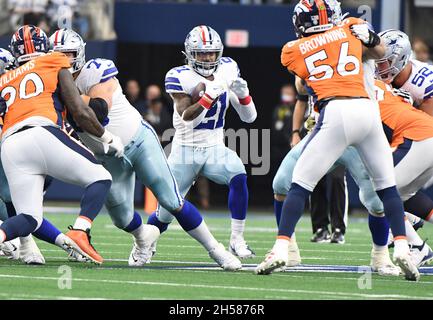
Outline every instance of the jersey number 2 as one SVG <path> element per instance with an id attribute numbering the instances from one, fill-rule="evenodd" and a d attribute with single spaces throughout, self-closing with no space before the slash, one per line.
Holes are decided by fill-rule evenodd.
<path id="1" fill-rule="evenodd" d="M 306 66 L 310 75 L 308 80 L 312 81 L 316 81 L 328 79 L 332 78 L 334 74 L 334 70 L 329 64 L 324 64 L 316 65 L 316 63 L 328 59 L 328 56 L 325 50 L 323 49 L 305 59 Z M 359 74 L 360 70 L 360 63 L 357 57 L 348 55 L 349 42 L 345 42 L 341 45 L 337 67 L 337 73 L 341 76 L 346 76 Z M 350 64 L 353 66 L 351 70 L 347 70 L 347 66 Z"/>
<path id="2" fill-rule="evenodd" d="M 227 106 L 226 104 L 227 92 L 226 92 L 220 96 L 216 104 L 218 105 L 212 107 L 211 109 L 207 111 L 205 117 L 200 124 L 195 127 L 194 129 L 216 129 L 222 127 L 224 124 L 224 118 L 225 110 Z"/>

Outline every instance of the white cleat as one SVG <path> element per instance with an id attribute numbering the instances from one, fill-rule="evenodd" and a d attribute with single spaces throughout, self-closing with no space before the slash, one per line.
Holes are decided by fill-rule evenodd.
<path id="1" fill-rule="evenodd" d="M 382 276 L 399 276 L 401 273 L 401 269 L 392 262 L 389 256 L 389 252 L 386 247 L 386 250 L 376 250 L 372 249 L 371 254 L 371 264 L 370 264 L 372 271 L 377 272 Z"/>
<path id="2" fill-rule="evenodd" d="M 69 261 L 76 262 L 92 262 L 92 260 L 88 257 L 86 253 L 82 251 L 80 247 L 70 238 L 64 234 L 63 238 L 63 242 L 61 245 L 62 249 L 67 252 Z"/>
<path id="3" fill-rule="evenodd" d="M 231 253 L 225 249 L 224 245 L 218 242 L 217 246 L 208 252 L 210 257 L 222 268 L 226 271 L 236 271 L 241 269 L 242 265 L 239 259 Z"/>
<path id="4" fill-rule="evenodd" d="M 19 238 L 17 238 L 10 241 L 5 242 L 1 244 L 0 245 L 0 249 L 1 255 L 6 257 L 9 259 L 14 260 L 18 260 L 20 255 L 19 247 L 20 245 Z"/>
<path id="5" fill-rule="evenodd" d="M 418 281 L 420 278 L 420 274 L 415 264 L 412 262 L 410 253 L 408 252 L 396 252 L 396 250 L 394 250 L 393 260 L 394 260 L 397 265 L 401 268 L 402 272 L 405 276 L 405 279 L 411 281 Z"/>
<path id="6" fill-rule="evenodd" d="M 289 242 L 289 245 L 288 250 L 289 248 L 288 255 L 288 259 L 286 265 L 288 267 L 293 267 L 297 266 L 301 264 L 301 258 L 299 249 L 297 243 L 295 239 L 291 239 Z"/>
<path id="7" fill-rule="evenodd" d="M 418 267 L 420 267 L 426 264 L 427 264 L 433 260 L 433 252 L 426 242 L 425 241 L 422 245 L 418 246 L 410 245 L 410 252 L 411 259 L 414 265 Z"/>
<path id="8" fill-rule="evenodd" d="M 160 235 L 160 232 L 158 228 L 152 225 L 143 225 L 144 230 L 144 239 L 139 241 L 140 242 L 135 241 L 131 252 L 129 257 L 128 264 L 130 266 L 136 267 L 143 266 L 151 262 L 151 259 L 153 255 L 152 250 L 152 246 L 158 239 Z"/>
<path id="9" fill-rule="evenodd" d="M 20 238 L 21 242 L 21 244 L 19 250 L 20 255 L 19 259 L 26 264 L 35 265 L 41 265 L 45 264 L 45 260 L 43 256 L 33 238 L 30 234 L 29 236 L 22 238 Z"/>
<path id="10" fill-rule="evenodd" d="M 237 239 L 233 239 L 230 241 L 229 250 L 230 252 L 241 259 L 245 259 L 254 258 L 255 256 L 255 252 L 251 249 L 243 238 L 239 238 Z"/>
<path id="11" fill-rule="evenodd" d="M 262 275 L 266 275 L 270 274 L 275 271 L 280 272 L 284 270 L 284 268 L 288 263 L 289 257 L 288 250 L 281 250 L 283 249 L 276 250 L 275 246 L 265 257 L 264 261 L 257 266 L 255 270 L 255 274 Z"/>

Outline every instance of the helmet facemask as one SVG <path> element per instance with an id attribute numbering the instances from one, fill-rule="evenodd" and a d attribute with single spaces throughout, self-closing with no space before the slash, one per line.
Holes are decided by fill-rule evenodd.
<path id="1" fill-rule="evenodd" d="M 222 54 L 222 50 L 217 51 L 213 50 L 206 50 L 200 49 L 198 50 L 187 50 L 188 53 L 185 53 L 188 63 L 196 72 L 205 77 L 211 76 L 217 69 L 219 65 Z M 215 61 L 201 61 L 200 55 L 204 55 L 215 53 Z"/>

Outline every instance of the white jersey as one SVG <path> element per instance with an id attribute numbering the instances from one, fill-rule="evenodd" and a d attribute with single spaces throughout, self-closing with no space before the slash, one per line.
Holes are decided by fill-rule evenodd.
<path id="1" fill-rule="evenodd" d="M 239 77 L 239 69 L 237 63 L 232 59 L 228 57 L 222 57 L 218 69 L 213 75 L 215 80 L 222 81 L 227 87 L 227 91 L 221 95 L 216 105 L 209 110 L 202 112 L 207 112 L 202 122 L 197 125 L 193 128 L 184 121 L 178 113 L 175 104 L 173 115 L 173 125 L 176 131 L 174 136 L 173 143 L 189 146 L 209 147 L 219 144 L 224 144 L 224 129 L 225 115 L 229 105 L 229 87 L 233 80 Z M 190 95 L 195 87 L 201 82 L 206 84 L 212 82 L 195 72 L 189 65 L 185 65 L 171 69 L 166 75 L 165 82 L 166 92 L 170 94 L 175 93 L 182 93 Z"/>
<path id="2" fill-rule="evenodd" d="M 409 78 L 404 84 L 401 88 L 407 91 L 411 94 L 414 101 L 414 106 L 417 107 L 419 106 L 426 100 L 433 98 L 433 66 L 416 60 L 409 60 L 412 64 L 412 70 Z"/>
<path id="3" fill-rule="evenodd" d="M 124 95 L 119 83 L 117 88 L 113 94 L 112 101 L 112 106 L 108 114 L 109 121 L 106 127 L 108 131 L 120 137 L 124 146 L 128 145 L 136 134 L 142 120 L 140 113 L 131 105 Z M 91 59 L 84 65 L 79 75 L 75 81 L 78 88 L 81 94 L 88 95 L 91 88 L 95 85 L 106 81 L 114 77 L 119 73 L 115 65 L 111 60 L 101 59 Z M 82 141 L 98 154 L 102 151 L 96 151 L 89 145 L 90 141 Z M 83 138 L 82 134 L 79 138 Z M 85 136 L 83 140 L 86 140 Z"/>

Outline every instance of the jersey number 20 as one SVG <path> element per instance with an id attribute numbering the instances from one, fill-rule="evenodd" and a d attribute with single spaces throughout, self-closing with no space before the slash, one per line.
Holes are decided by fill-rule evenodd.
<path id="1" fill-rule="evenodd" d="M 29 73 L 22 79 L 19 85 L 19 98 L 23 100 L 32 98 L 41 94 L 44 90 L 44 84 L 42 80 L 38 74 L 34 73 Z M 6 105 L 8 109 L 11 104 L 15 102 L 17 94 L 17 90 L 12 86 L 8 86 L 3 89 L 1 93 L 1 97 L 6 100 Z M 34 92 L 26 92 L 27 84 L 32 81 L 34 88 Z"/>

